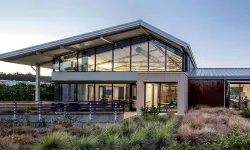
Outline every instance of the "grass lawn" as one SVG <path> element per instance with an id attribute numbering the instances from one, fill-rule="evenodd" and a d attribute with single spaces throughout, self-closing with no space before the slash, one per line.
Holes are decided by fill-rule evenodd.
<path id="1" fill-rule="evenodd" d="M 58 123 L 61 125 L 52 125 L 48 127 L 32 127 L 20 124 L 16 127 L 9 126 L 2 121 L 0 131 L 0 149 L 11 149 L 15 150 L 24 149 L 47 150 L 58 149 L 81 150 L 96 149 L 141 150 L 139 149 L 148 150 L 168 150 L 166 149 L 175 150 L 184 149 L 188 150 L 203 149 L 212 149 L 216 150 L 223 149 L 250 149 L 250 124 L 236 112 L 225 108 L 213 108 L 203 107 L 201 108 L 190 109 L 188 113 L 184 116 L 177 116 L 173 114 L 158 115 L 136 116 L 126 119 L 116 123 L 104 124 L 95 124 L 73 125 L 67 121 Z"/>

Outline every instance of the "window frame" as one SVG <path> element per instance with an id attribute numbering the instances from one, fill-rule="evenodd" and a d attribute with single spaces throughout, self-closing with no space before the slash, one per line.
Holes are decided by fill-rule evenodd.
<path id="1" fill-rule="evenodd" d="M 156 37 L 151 35 L 141 35 L 139 36 L 138 36 L 130 38 L 117 41 L 114 41 L 114 43 L 117 43 L 128 40 L 130 41 L 129 50 L 130 61 L 129 64 L 129 71 L 114 71 L 114 52 L 115 48 L 114 44 L 106 44 L 98 46 L 86 48 L 86 49 L 79 50 L 76 54 L 76 58 L 77 62 L 76 67 L 76 71 L 67 71 L 68 72 L 187 72 L 189 69 L 186 68 L 187 63 L 185 58 L 188 57 L 188 54 L 179 49 L 174 46 L 170 45 Z M 146 37 L 147 39 L 148 56 L 147 57 L 147 71 L 132 71 L 132 46 L 134 45 L 132 41 L 135 38 L 139 38 L 141 37 Z M 150 71 L 150 47 L 149 45 L 151 40 L 156 40 L 165 45 L 165 70 L 163 71 Z M 110 50 L 112 55 L 111 58 L 111 67 L 110 71 L 97 71 L 97 58 L 96 60 L 97 52 L 97 48 L 106 46 L 107 45 L 111 45 L 111 50 Z M 173 48 L 175 50 L 182 54 L 182 70 L 180 71 L 167 71 L 167 59 L 168 51 L 167 47 Z M 83 57 L 82 56 L 82 53 L 87 50 L 92 50 L 90 49 L 94 50 L 94 71 L 87 71 L 79 70 L 79 56 Z M 74 52 L 70 52 L 66 54 L 59 55 L 53 58 L 52 62 L 52 68 L 56 58 L 59 62 L 59 70 L 58 72 L 66 72 L 66 71 L 61 71 L 61 57 L 64 56 L 76 53 Z M 55 70 L 53 68 L 53 72 L 56 72 Z M 179 56 L 181 55 L 175 54 Z"/>

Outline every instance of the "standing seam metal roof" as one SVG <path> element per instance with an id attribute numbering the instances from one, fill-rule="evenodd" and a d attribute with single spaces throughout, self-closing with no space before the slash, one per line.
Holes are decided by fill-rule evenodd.
<path id="1" fill-rule="evenodd" d="M 8 58 L 33 52 L 39 52 L 45 49 L 51 48 L 54 47 L 58 47 L 66 45 L 72 43 L 72 42 L 81 41 L 89 38 L 102 36 L 108 34 L 114 33 L 122 30 L 129 29 L 141 26 L 169 40 L 186 48 L 191 57 L 191 61 L 192 61 L 195 67 L 197 67 L 190 45 L 183 41 L 153 26 L 147 23 L 142 20 L 137 20 L 139 21 L 136 21 L 120 25 L 104 29 L 91 32 L 84 34 L 79 35 L 63 39 L 47 43 L 22 49 L 2 54 L 0 54 L 0 60 L 8 59 Z"/>
<path id="2" fill-rule="evenodd" d="M 196 68 L 189 72 L 188 77 L 191 78 L 195 79 L 202 78 L 204 79 L 209 78 L 249 78 L 250 80 L 250 68 Z"/>

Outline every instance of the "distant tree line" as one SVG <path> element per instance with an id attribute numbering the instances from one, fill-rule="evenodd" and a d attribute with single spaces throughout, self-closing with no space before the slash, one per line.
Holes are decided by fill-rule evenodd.
<path id="1" fill-rule="evenodd" d="M 0 72 L 0 80 L 9 80 L 24 81 L 28 81 L 35 82 L 35 75 L 34 75 L 30 73 L 24 74 L 17 72 L 12 74 L 10 73 L 7 74 L 3 72 Z M 49 80 L 52 78 L 49 76 L 40 76 L 40 80 L 43 81 Z"/>
<path id="2" fill-rule="evenodd" d="M 9 86 L 4 84 L 0 84 L 0 101 L 34 101 L 35 99 L 35 85 L 30 84 L 26 84 L 21 82 L 15 85 Z M 51 84 L 41 84 L 40 89 L 40 97 L 41 101 L 50 101 L 54 99 L 54 96 L 58 96 L 58 94 L 53 94 L 58 92 L 55 91 L 58 91 L 58 86 L 55 86 Z M 35 82 L 35 76 L 30 73 L 26 74 L 18 73 L 19 72 L 12 74 L 0 73 L 0 80 L 7 80 L 26 81 Z M 43 75 L 42 80 L 48 80 L 51 78 L 48 76 L 44 76 Z"/>
<path id="3" fill-rule="evenodd" d="M 2 84 L 0 84 L 0 101 L 35 101 L 35 85 L 22 83 L 18 83 L 15 85 L 9 86 Z M 53 85 L 51 84 L 41 84 L 40 89 L 40 97 L 41 101 L 50 101 L 54 100 L 54 96 L 58 96 L 55 94 L 58 88 L 54 88 L 53 90 Z"/>

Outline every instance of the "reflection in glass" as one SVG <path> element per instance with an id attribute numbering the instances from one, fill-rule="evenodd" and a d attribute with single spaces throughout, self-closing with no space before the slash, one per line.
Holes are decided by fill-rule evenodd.
<path id="1" fill-rule="evenodd" d="M 130 40 L 126 40 L 124 41 L 118 42 L 114 44 L 114 71 L 130 71 Z"/>
<path id="2" fill-rule="evenodd" d="M 74 101 L 75 97 L 74 92 L 75 94 L 74 90 L 75 92 L 75 84 L 61 84 L 62 94 L 62 101 Z"/>
<path id="3" fill-rule="evenodd" d="M 150 71 L 155 72 L 159 71 L 178 72 L 182 71 L 183 67 L 183 54 L 180 50 L 165 43 L 160 41 L 153 37 L 143 36 L 133 38 L 121 41 L 110 44 L 105 45 L 94 48 L 83 50 L 78 53 L 78 71 L 99 71 L 103 72 L 120 71 L 127 72 L 131 71 L 138 72 L 145 72 Z M 76 66 L 77 61 L 76 54 L 68 54 L 60 57 L 60 71 L 76 71 Z M 59 66 L 58 59 L 55 58 L 53 64 L 53 69 L 57 72 Z"/>
<path id="4" fill-rule="evenodd" d="M 129 105 L 130 107 L 130 84 L 113 84 L 113 100 L 125 101 L 124 102 L 124 107 L 125 111 L 129 111 L 130 110 Z"/>
<path id="5" fill-rule="evenodd" d="M 146 107 L 150 107 L 155 106 L 153 107 L 158 107 L 159 91 L 160 84 L 158 83 L 146 83 Z"/>
<path id="6" fill-rule="evenodd" d="M 165 45 L 162 43 L 154 39 L 152 40 L 150 40 L 149 45 L 149 71 L 165 71 L 165 55 L 166 57 Z"/>
<path id="7" fill-rule="evenodd" d="M 179 50 L 174 48 L 170 46 L 167 46 L 166 63 L 166 71 L 182 71 L 182 62 L 183 54 Z"/>
<path id="8" fill-rule="evenodd" d="M 76 71 L 77 57 L 78 56 L 74 53 L 72 54 L 65 55 L 60 57 L 60 71 L 66 71 L 64 72 L 72 71 Z"/>
<path id="9" fill-rule="evenodd" d="M 103 45 L 105 46 L 97 47 L 96 50 L 96 71 L 104 71 L 102 72 L 108 71 L 112 71 L 112 45 Z"/>
<path id="10" fill-rule="evenodd" d="M 132 40 L 131 57 L 131 71 L 148 71 L 148 41 L 147 37 L 142 36 L 142 37 L 133 38 Z"/>
<path id="11" fill-rule="evenodd" d="M 248 109 L 250 105 L 250 84 L 230 84 L 230 90 L 229 88 L 230 92 L 229 90 L 230 95 L 229 98 L 230 98 L 229 103 L 229 108 L 240 109 Z"/>
<path id="12" fill-rule="evenodd" d="M 178 88 L 176 83 L 146 83 L 145 88 L 145 107 L 150 107 L 154 106 L 158 108 L 160 112 L 176 112 L 177 110 L 177 98 Z"/>
<path id="13" fill-rule="evenodd" d="M 95 50 L 94 48 L 92 49 L 85 50 L 79 53 L 78 58 L 78 70 L 81 71 L 95 71 Z"/>
<path id="14" fill-rule="evenodd" d="M 77 95 L 78 93 L 77 99 L 78 97 L 78 101 L 94 101 L 94 84 L 77 84 L 77 88 L 78 92 Z"/>
<path id="15" fill-rule="evenodd" d="M 54 72 L 55 71 L 59 71 L 59 59 L 58 58 L 54 58 L 53 67 Z"/>
<path id="16" fill-rule="evenodd" d="M 167 83 L 163 84 L 161 84 L 160 96 L 159 107 L 161 112 L 177 111 L 177 84 Z"/>
<path id="17" fill-rule="evenodd" d="M 112 101 L 112 84 L 96 84 L 95 86 L 96 94 L 95 92 L 96 101 Z"/>

